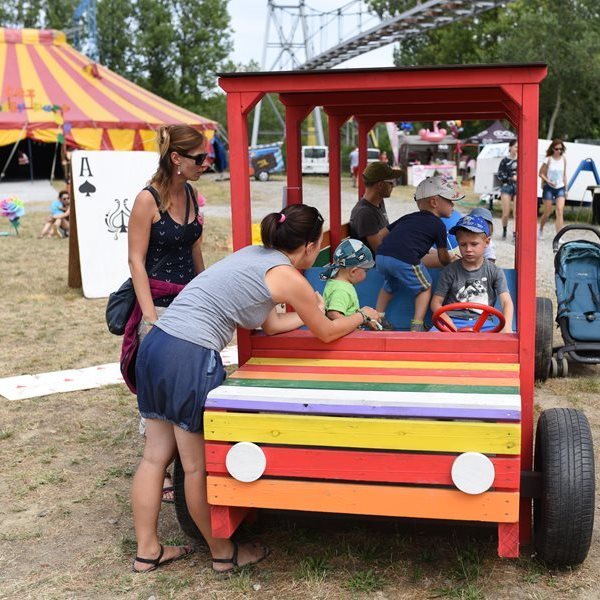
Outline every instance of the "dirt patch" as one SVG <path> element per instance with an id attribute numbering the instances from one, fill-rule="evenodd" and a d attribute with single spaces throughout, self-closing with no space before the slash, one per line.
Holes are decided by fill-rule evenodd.
<path id="1" fill-rule="evenodd" d="M 550 571 L 531 558 L 528 548 L 519 560 L 497 559 L 495 529 L 348 517 L 291 516 L 268 512 L 251 533 L 260 535 L 274 548 L 273 556 L 259 566 L 230 577 L 216 577 L 211 571 L 205 550 L 146 577 L 129 572 L 135 547 L 128 492 L 142 447 L 134 398 L 122 385 L 14 402 L 0 401 L 0 598 L 223 598 L 356 598 L 395 599 L 440 598 L 591 599 L 600 597 L 600 545 L 597 526 L 588 560 L 576 570 Z M 44 217 L 34 212 L 24 219 L 21 237 L 0 238 L 4 259 L 0 267 L 4 311 L 0 377 L 113 362 L 118 358 L 120 339 L 108 334 L 104 322 L 104 301 L 83 299 L 79 291 L 66 288 L 67 242 L 35 239 Z M 567 379 L 551 380 L 535 388 L 536 410 L 562 406 L 584 409 L 597 439 L 600 431 L 598 367 L 574 365 Z M 213 262 L 228 252 L 230 225 L 221 211 L 228 210 L 228 185 L 207 181 L 203 188 L 207 197 L 206 262 Z M 538 291 L 553 296 L 553 272 L 550 239 L 538 242 Z M 254 212 L 256 218 L 281 206 L 281 181 L 252 186 L 260 205 Z M 184 542 L 171 506 L 165 505 L 160 515 L 161 538 L 168 543 Z M 392 219 L 414 208 L 409 187 L 397 190 L 388 205 Z M 305 200 L 326 208 L 327 179 L 306 185 Z M 501 266 L 512 266 L 514 246 L 496 239 Z M 346 181 L 344 189 L 344 212 L 348 213 L 356 195 Z"/>

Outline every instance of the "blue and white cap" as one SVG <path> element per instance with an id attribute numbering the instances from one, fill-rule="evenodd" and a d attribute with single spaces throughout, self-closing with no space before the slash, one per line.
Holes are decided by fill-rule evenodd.
<path id="1" fill-rule="evenodd" d="M 330 279 L 335 278 L 340 268 L 346 268 L 359 267 L 365 269 L 370 269 L 375 266 L 372 254 L 368 247 L 360 241 L 355 239 L 350 238 L 342 241 L 334 251 L 332 263 L 324 267 L 324 271 L 320 276 L 321 279 Z"/>
<path id="2" fill-rule="evenodd" d="M 463 229 L 477 233 L 483 233 L 489 237 L 490 233 L 489 226 L 485 219 L 480 216 L 472 215 L 465 215 L 449 230 L 449 233 L 455 235 L 458 229 Z"/>
<path id="3" fill-rule="evenodd" d="M 470 211 L 469 216 L 478 216 L 482 218 L 487 222 L 493 224 L 493 216 L 490 210 L 484 207 L 476 207 Z"/>

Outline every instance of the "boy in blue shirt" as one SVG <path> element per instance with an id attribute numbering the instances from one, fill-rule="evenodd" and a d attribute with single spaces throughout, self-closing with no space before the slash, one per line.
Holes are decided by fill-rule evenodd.
<path id="1" fill-rule="evenodd" d="M 410 331 L 425 331 L 424 318 L 430 302 L 432 278 L 421 260 L 435 243 L 439 260 L 442 265 L 447 265 L 458 258 L 447 251 L 447 231 L 441 217 L 448 217 L 452 214 L 454 201 L 464 198 L 451 183 L 441 176 L 432 176 L 423 180 L 416 188 L 415 198 L 419 211 L 404 216 L 387 227 L 390 231 L 383 240 L 377 251 L 376 268 L 384 278 L 384 285 L 379 295 L 376 308 L 382 317 L 382 323 L 385 328 L 392 328 L 385 317 L 385 310 L 394 293 L 406 286 L 415 296 L 415 307 L 410 326 Z"/>
<path id="2" fill-rule="evenodd" d="M 494 306 L 498 298 L 506 322 L 501 333 L 511 333 L 514 309 L 503 270 L 484 257 L 485 251 L 490 241 L 490 227 L 483 217 L 471 214 L 460 219 L 449 232 L 456 235 L 461 254 L 460 260 L 444 268 L 440 275 L 431 304 L 431 310 L 435 313 L 441 306 L 457 303 L 472 302 L 485 305 Z M 474 327 L 481 314 L 481 309 L 463 309 L 447 312 L 440 318 L 459 329 Z M 480 331 L 488 331 L 494 328 L 495 324 L 492 320 L 488 320 Z"/>

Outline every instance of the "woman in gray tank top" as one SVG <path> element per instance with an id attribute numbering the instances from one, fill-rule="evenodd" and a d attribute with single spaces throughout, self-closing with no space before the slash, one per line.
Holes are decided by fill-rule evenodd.
<path id="1" fill-rule="evenodd" d="M 138 551 L 133 566 L 135 571 L 145 572 L 189 554 L 189 547 L 163 546 L 158 541 L 157 526 L 161 497 L 162 478 L 166 467 L 177 451 L 185 472 L 185 496 L 189 512 L 209 546 L 215 571 L 224 572 L 265 559 L 269 551 L 263 544 L 238 544 L 230 540 L 212 537 L 206 490 L 203 426 L 204 403 L 208 392 L 222 383 L 225 377 L 219 353 L 232 339 L 236 326 L 252 329 L 259 327 L 268 335 L 291 331 L 305 324 L 319 340 L 330 342 L 350 333 L 369 319 L 378 319 L 378 313 L 369 306 L 352 315 L 331 321 L 324 314 L 323 301 L 299 271 L 312 266 L 321 248 L 323 219 L 316 208 L 303 205 L 292 205 L 280 212 L 267 215 L 261 223 L 262 246 L 246 247 L 208 268 L 192 280 L 165 311 L 140 346 L 136 364 L 137 396 L 141 415 L 146 418 L 146 443 L 144 454 L 133 481 L 132 501 Z M 277 313 L 274 306 L 281 303 L 293 304 L 297 312 Z"/>

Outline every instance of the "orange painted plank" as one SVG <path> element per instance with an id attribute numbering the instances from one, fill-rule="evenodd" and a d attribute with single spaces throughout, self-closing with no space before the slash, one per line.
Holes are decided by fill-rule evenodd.
<path id="1" fill-rule="evenodd" d="M 492 370 L 488 371 L 476 370 L 455 370 L 414 368 L 404 367 L 397 368 L 383 367 L 378 368 L 369 366 L 365 371 L 372 375 L 391 375 L 417 377 L 445 376 L 479 378 L 513 378 L 518 386 L 518 373 L 507 371 Z M 364 369 L 347 366 L 301 366 L 279 365 L 251 364 L 245 363 L 240 370 L 247 372 L 259 372 L 263 371 L 287 373 L 354 374 L 362 373 Z M 448 362 L 435 360 L 435 362 Z"/>
<path id="2" fill-rule="evenodd" d="M 410 377 L 387 375 L 372 375 L 365 373 L 352 375 L 348 374 L 324 374 L 312 372 L 309 379 L 313 381 L 336 381 L 364 383 L 402 383 L 445 384 L 460 385 L 464 383 L 464 378 L 448 376 L 434 376 Z M 289 381 L 298 379 L 298 374 L 267 371 L 254 372 L 246 369 L 236 371 L 230 375 L 229 380 L 236 379 L 252 379 L 257 380 L 264 379 Z M 468 379 L 470 384 L 480 386 L 500 386 L 515 387 L 519 385 L 518 377 L 513 379 L 499 378 L 477 378 L 473 377 Z"/>
<path id="3" fill-rule="evenodd" d="M 282 350 L 278 349 L 266 349 L 253 347 L 252 356 L 258 358 L 324 358 L 344 360 L 411 360 L 418 361 L 431 360 L 449 362 L 468 362 L 473 359 L 473 355 L 459 351 L 455 352 L 439 352 L 437 347 L 435 354 L 430 352 L 380 351 L 354 350 L 328 350 L 328 351 L 300 348 Z M 513 353 L 486 354 L 486 362 L 499 364 L 506 363 L 518 363 L 518 353 Z"/>
<path id="4" fill-rule="evenodd" d="M 454 486 L 451 477 L 452 465 L 457 455 L 445 454 L 402 453 L 347 450 L 334 450 L 315 448 L 296 448 L 260 445 L 266 457 L 265 477 L 291 477 L 295 478 L 421 484 Z M 505 490 L 518 489 L 520 482 L 520 457 L 502 457 L 490 456 L 495 472 L 493 487 Z M 211 474 L 229 475 L 225 462 L 227 453 L 233 444 L 206 441 L 205 447 L 206 469 Z"/>
<path id="5" fill-rule="evenodd" d="M 456 490 L 382 485 L 262 479 L 251 483 L 242 483 L 228 477 L 208 476 L 207 481 L 208 503 L 218 505 L 352 514 L 490 522 L 514 523 L 518 521 L 519 492 L 488 492 L 478 495 L 468 495 Z"/>

